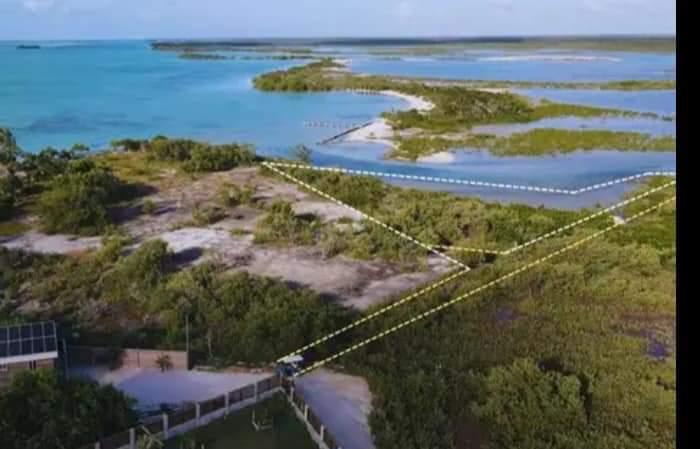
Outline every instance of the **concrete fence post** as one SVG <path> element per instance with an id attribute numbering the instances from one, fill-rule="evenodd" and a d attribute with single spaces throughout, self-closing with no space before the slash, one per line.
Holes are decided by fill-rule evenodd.
<path id="1" fill-rule="evenodd" d="M 304 420 L 308 422 L 309 411 L 309 407 L 308 404 L 305 404 L 304 409 Z"/>
<path id="2" fill-rule="evenodd" d="M 320 432 L 319 433 L 321 441 L 323 441 L 325 434 L 325 426 L 321 424 L 320 428 Z"/>
<path id="3" fill-rule="evenodd" d="M 95 449 L 101 449 L 101 445 L 99 441 L 95 443 L 94 448 Z"/>
<path id="4" fill-rule="evenodd" d="M 259 400 L 259 390 L 257 381 L 254 385 L 254 394 L 255 402 L 256 404 Z"/>
<path id="5" fill-rule="evenodd" d="M 198 403 L 195 404 L 196 412 L 196 418 L 195 416 L 196 422 L 196 426 L 199 427 L 200 423 L 200 419 L 201 413 L 200 404 Z"/>
<path id="6" fill-rule="evenodd" d="M 129 429 L 129 448 L 132 449 L 136 449 L 136 436 L 135 427 L 134 429 L 133 427 Z"/>
<path id="7" fill-rule="evenodd" d="M 163 433 L 164 439 L 168 439 L 169 437 L 169 419 L 167 414 L 163 412 L 162 416 L 163 426 Z"/>
<path id="8" fill-rule="evenodd" d="M 224 415 L 228 415 L 229 413 L 230 404 L 229 401 L 229 395 L 227 392 L 225 395 L 225 404 L 224 411 L 225 409 Z"/>

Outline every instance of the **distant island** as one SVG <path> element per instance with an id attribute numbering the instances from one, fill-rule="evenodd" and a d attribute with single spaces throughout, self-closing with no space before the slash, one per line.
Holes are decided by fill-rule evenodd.
<path id="1" fill-rule="evenodd" d="M 23 50 L 32 49 L 39 49 L 41 48 L 40 45 L 32 44 L 21 44 L 17 46 L 17 49 Z"/>
<path id="2" fill-rule="evenodd" d="M 647 35 L 617 36 L 512 36 L 490 37 L 416 38 L 336 38 L 314 39 L 240 39 L 210 40 L 199 39 L 183 40 L 151 40 L 151 47 L 155 50 L 168 51 L 182 51 L 186 50 L 197 51 L 271 51 L 277 48 L 296 48 L 308 52 L 314 48 L 327 46 L 340 47 L 365 47 L 373 50 L 372 53 L 428 53 L 443 52 L 458 49 L 489 49 L 526 50 L 549 49 L 618 51 L 643 52 L 676 52 L 676 36 Z"/>

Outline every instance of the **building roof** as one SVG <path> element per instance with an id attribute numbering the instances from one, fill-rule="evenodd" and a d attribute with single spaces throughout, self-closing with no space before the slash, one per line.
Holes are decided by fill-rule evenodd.
<path id="1" fill-rule="evenodd" d="M 47 321 L 4 326 L 0 326 L 0 364 L 4 364 L 44 359 L 57 357 L 57 343 L 56 326 L 53 321 Z"/>

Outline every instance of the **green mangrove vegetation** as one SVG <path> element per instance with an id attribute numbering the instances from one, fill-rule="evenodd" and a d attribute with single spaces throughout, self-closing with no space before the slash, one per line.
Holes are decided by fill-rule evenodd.
<path id="1" fill-rule="evenodd" d="M 199 51 L 188 50 L 184 51 L 178 52 L 178 57 L 183 59 L 200 60 L 280 60 L 284 61 L 289 60 L 311 60 L 320 59 L 320 57 L 303 54 L 268 54 L 252 55 L 230 56 L 226 56 L 221 54 Z"/>
<path id="2" fill-rule="evenodd" d="M 178 51 L 185 49 L 270 52 L 275 51 L 318 52 L 319 46 L 349 46 L 363 49 L 373 55 L 424 55 L 449 54 L 473 49 L 539 50 L 544 49 L 622 51 L 633 52 L 676 52 L 676 36 L 558 36 L 554 37 L 484 37 L 462 38 L 369 38 L 287 39 L 213 40 L 155 41 L 150 44 L 154 50 L 165 50 Z"/>
<path id="3" fill-rule="evenodd" d="M 22 317 L 18 307 L 30 301 L 38 306 L 32 318 L 53 318 L 69 325 L 73 341 L 94 345 L 183 348 L 185 344 L 184 322 L 188 319 L 190 328 L 190 346 L 195 358 L 206 363 L 228 365 L 241 361 L 253 363 L 267 363 L 280 355 L 310 342 L 309 338 L 328 332 L 345 323 L 350 314 L 333 303 L 323 300 L 312 290 L 291 288 L 283 282 L 242 273 L 231 274 L 221 265 L 206 263 L 182 270 L 178 269 L 177 262 L 165 243 L 157 240 L 147 242 L 128 256 L 123 250 L 128 241 L 117 237 L 107 238 L 103 249 L 79 257 L 35 255 L 13 250 L 0 249 L 0 284 L 3 288 L 0 297 L 0 315 Z"/>
<path id="4" fill-rule="evenodd" d="M 378 449 L 468 447 L 476 441 L 484 447 L 510 448 L 517 439 L 519 447 L 570 447 L 571 443 L 588 447 L 673 447 L 675 424 L 675 295 L 675 211 L 669 206 L 576 250 L 576 257 L 556 259 L 544 264 L 445 312 L 421 321 L 350 355 L 342 364 L 351 371 L 368 377 L 375 400 L 370 422 Z M 574 219 L 576 214 L 510 205 L 490 211 L 491 221 L 481 224 L 468 218 L 487 211 L 489 206 L 440 194 L 387 187 L 375 180 L 355 177 L 353 182 L 338 174 L 318 174 L 300 170 L 294 174 L 340 197 L 405 231 L 429 241 L 427 221 L 435 221 L 434 236 L 464 233 L 495 232 L 510 240 L 524 228 L 533 229 L 532 235 Z M 354 331 L 353 342 L 371 336 L 501 276 L 609 224 L 608 217 L 542 243 L 527 251 L 483 265 L 466 276 L 422 297 L 420 301 L 370 323 L 368 329 Z M 672 193 L 663 190 L 625 208 L 624 215 L 634 214 L 666 198 Z M 532 416 L 543 424 L 536 433 L 531 429 Z M 661 178 L 650 181 L 646 189 L 669 181 Z"/>
<path id="5" fill-rule="evenodd" d="M 650 151 L 675 151 L 675 137 L 652 137 L 644 134 L 612 131 L 536 130 L 507 137 L 482 136 L 469 133 L 473 126 L 483 124 L 512 123 L 526 123 L 554 117 L 578 117 L 587 118 L 607 116 L 661 118 L 658 114 L 553 102 L 544 100 L 534 103 L 524 97 L 506 92 L 493 92 L 455 85 L 431 85 L 414 81 L 404 82 L 381 76 L 362 76 L 335 70 L 344 66 L 328 58 L 308 65 L 260 75 L 254 81 L 256 87 L 264 91 L 320 91 L 361 89 L 375 91 L 391 90 L 426 99 L 435 106 L 428 111 L 408 110 L 382 113 L 395 132 L 396 147 L 388 156 L 414 160 L 420 156 L 453 148 L 474 147 L 486 148 L 500 155 L 519 154 L 534 155 L 592 149 L 610 149 Z M 411 131 L 408 137 L 402 135 L 402 131 Z M 445 135 L 450 133 L 460 133 L 458 137 Z"/>
<path id="6" fill-rule="evenodd" d="M 575 130 L 542 128 L 504 136 L 497 136 L 486 134 L 472 134 L 455 138 L 413 136 L 398 138 L 396 147 L 389 153 L 389 157 L 415 160 L 420 157 L 456 148 L 467 148 L 486 149 L 496 156 L 513 156 L 517 155 L 536 156 L 602 149 L 621 151 L 676 151 L 676 139 L 672 136 L 654 136 L 642 133 L 600 130 Z"/>
<path id="7" fill-rule="evenodd" d="M 391 75 L 392 80 L 407 82 L 419 82 L 436 85 L 452 85 L 480 89 L 541 89 L 595 90 L 634 91 L 665 90 L 676 90 L 676 79 L 650 80 L 630 80 L 595 82 L 565 82 L 543 81 L 521 81 L 499 80 L 472 80 L 423 77 L 411 77 Z"/>
<path id="8" fill-rule="evenodd" d="M 225 56 L 214 53 L 208 53 L 193 51 L 185 51 L 178 53 L 178 57 L 183 59 L 202 60 L 220 60 L 231 59 Z"/>
<path id="9" fill-rule="evenodd" d="M 76 145 L 68 150 L 45 149 L 37 153 L 27 153 L 19 149 L 10 131 L 2 130 L 0 145 L 0 167 L 5 173 L 0 179 L 0 220 L 10 220 L 26 209 L 36 213 L 44 231 L 50 233 L 64 232 L 87 235 L 101 234 L 109 229 L 115 222 L 115 209 L 120 205 L 133 200 L 148 190 L 157 170 L 149 171 L 155 167 L 161 169 L 166 166 L 190 175 L 207 172 L 228 170 L 243 165 L 250 165 L 260 160 L 251 146 L 242 144 L 215 145 L 184 139 L 171 139 L 161 136 L 148 140 L 138 140 L 126 139 L 113 142 L 113 147 L 119 151 L 92 156 L 88 155 L 86 146 Z M 128 153 L 132 153 L 135 157 L 130 158 Z"/>
<path id="10" fill-rule="evenodd" d="M 633 117 L 640 116 L 658 118 L 657 114 L 543 101 L 534 104 L 524 97 L 505 92 L 501 93 L 488 92 L 460 86 L 436 86 L 418 82 L 400 82 L 384 76 L 362 76 L 345 72 L 329 71 L 329 69 L 341 69 L 345 66 L 330 59 L 325 59 L 308 65 L 264 74 L 255 78 L 254 83 L 257 88 L 264 91 L 322 91 L 359 89 L 375 91 L 394 90 L 402 93 L 424 98 L 435 104 L 434 108 L 424 113 L 414 110 L 383 114 L 388 118 L 395 129 L 418 128 L 424 130 L 440 132 L 462 130 L 477 124 L 513 122 L 529 122 L 549 117 L 573 116 L 584 117 L 596 117 L 613 115 Z"/>
<path id="11" fill-rule="evenodd" d="M 670 204 L 636 221 L 630 222 L 563 255 L 527 269 L 443 312 L 427 317 L 356 350 L 339 360 L 346 371 L 367 377 L 374 399 L 370 425 L 378 449 L 450 449 L 466 447 L 511 448 L 673 448 L 675 444 L 675 261 L 675 208 Z M 247 273 L 235 272 L 215 261 L 188 266 L 160 240 L 147 241 L 136 248 L 113 222 L 100 249 L 61 257 L 0 248 L 0 315 L 3 321 L 57 319 L 67 327 L 70 341 L 101 345 L 184 348 L 186 322 L 189 326 L 190 346 L 196 361 L 223 367 L 241 361 L 262 366 L 377 309 L 355 312 L 312 290 Z M 79 148 L 24 156 L 7 132 L 2 141 L 3 179 L 16 177 L 17 188 L 7 187 L 14 204 L 5 223 L 15 223 L 15 212 L 49 192 L 65 200 L 67 214 L 72 204 L 107 205 L 121 186 L 151 187 L 160 181 L 156 173 L 164 167 L 182 173 L 176 182 L 186 182 L 202 171 L 256 165 L 261 159 L 244 145 L 213 146 L 181 139 L 122 140 L 113 144 L 119 150 L 89 157 Z M 564 211 L 513 204 L 493 204 L 471 198 L 388 185 L 376 178 L 291 168 L 290 174 L 428 244 L 507 249 L 587 216 L 592 210 Z M 328 223 L 310 214 L 296 214 L 290 204 L 279 201 L 267 205 L 253 235 L 262 245 L 315 246 L 327 255 L 393 261 L 407 267 L 421 266 L 428 252 L 371 223 L 346 219 Z M 307 356 L 314 360 L 330 355 L 505 275 L 612 224 L 612 217 L 603 215 L 506 257 L 458 252 L 449 253 L 474 268 L 469 273 L 315 348 Z M 223 186 L 217 196 L 227 204 L 248 204 L 254 195 L 247 185 Z M 674 195 L 670 187 L 625 207 L 619 214 L 628 217 Z M 24 433 L 9 434 L 10 440 L 36 434 L 35 417 L 4 420 Z M 94 432 L 110 431 L 95 407 L 79 409 L 90 414 L 90 442 Z M 111 422 L 125 424 L 129 410 L 111 407 Z M 642 191 L 669 182 L 667 178 L 653 178 L 640 187 Z M 43 382 L 23 381 L 45 400 Z M 59 427 L 43 427 L 41 435 L 63 438 L 46 432 L 73 426 L 68 420 Z M 78 225 L 99 223 L 100 213 Z M 258 169 L 272 180 L 279 176 L 264 168 Z M 404 292 L 387 299 L 398 300 L 411 292 Z"/>
<path id="12" fill-rule="evenodd" d="M 368 376 L 375 400 L 370 422 L 378 449 L 471 447 L 476 441 L 483 447 L 501 448 L 520 447 L 633 447 L 675 447 L 675 269 L 674 210 L 669 207 L 576 250 L 575 257 L 561 257 L 520 275 L 501 286 L 486 291 L 445 312 L 420 321 L 351 355 L 344 365 L 354 371 Z M 514 270 L 591 231 L 582 231 L 546 242 L 525 254 L 515 255 L 482 267 L 460 280 L 422 298 L 412 307 L 398 309 L 390 318 L 376 320 L 363 335 L 372 335 Z M 633 207 L 637 211 L 659 200 L 651 197 Z M 645 236 L 648 232 L 656 235 L 653 244 Z M 534 431 L 532 421 L 540 423 Z"/>

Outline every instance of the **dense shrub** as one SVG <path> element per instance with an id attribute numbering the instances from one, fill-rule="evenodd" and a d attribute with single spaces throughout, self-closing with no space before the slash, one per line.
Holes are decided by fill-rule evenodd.
<path id="1" fill-rule="evenodd" d="M 131 254 L 120 259 L 106 277 L 104 283 L 104 292 L 110 301 L 125 301 L 146 302 L 149 298 L 150 293 L 165 279 L 168 272 L 172 267 L 172 255 L 168 248 L 167 243 L 161 240 L 152 240 L 144 244 Z"/>
<path id="2" fill-rule="evenodd" d="M 94 234 L 102 231 L 111 223 L 107 208 L 109 204 L 115 202 L 124 191 L 124 185 L 107 169 L 98 166 L 90 160 L 71 161 L 65 173 L 54 178 L 50 183 L 46 191 L 41 194 L 38 204 L 38 211 L 42 226 L 46 232 L 55 233 L 62 232 L 82 234 Z"/>
<path id="3" fill-rule="evenodd" d="M 0 178 L 0 220 L 9 218 L 12 214 L 17 201 L 17 193 L 18 182 L 16 177 L 12 175 L 8 175 Z"/>
<path id="4" fill-rule="evenodd" d="M 253 203 L 256 191 L 255 187 L 245 186 L 242 187 L 236 184 L 225 184 L 220 187 L 218 194 L 222 205 L 226 207 L 236 207 L 240 205 L 245 205 Z"/>
<path id="5" fill-rule="evenodd" d="M 65 173 L 71 166 L 72 162 L 82 159 L 86 153 L 86 147 L 77 145 L 68 150 L 59 150 L 49 147 L 42 150 L 37 153 L 30 153 L 23 155 L 22 159 L 19 165 L 20 170 L 25 174 L 26 180 L 26 184 L 34 190 L 40 189 L 52 180 L 58 176 Z"/>
<path id="6" fill-rule="evenodd" d="M 201 264 L 172 278 L 167 287 L 168 295 L 163 296 L 162 308 L 168 313 L 171 336 L 180 338 L 184 337 L 182 324 L 188 315 L 191 327 L 190 335 L 192 347 L 196 351 L 229 363 L 236 361 L 269 362 L 281 354 L 310 342 L 312 338 L 344 323 L 347 316 L 339 306 L 323 300 L 315 293 L 307 289 L 292 289 L 281 281 L 257 277 L 246 273 L 222 274 L 220 268 L 211 264 Z"/>
<path id="7" fill-rule="evenodd" d="M 195 208 L 193 212 L 193 221 L 195 225 L 200 226 L 204 226 L 216 223 L 226 218 L 227 214 L 225 210 L 218 206 L 212 205 L 202 205 Z"/>
<path id="8" fill-rule="evenodd" d="M 236 144 L 224 145 L 202 145 L 200 144 L 192 149 L 187 160 L 183 164 L 183 170 L 190 172 L 206 172 L 230 170 L 240 165 L 251 165 L 255 160 L 255 155 L 250 146 Z"/>
<path id="9" fill-rule="evenodd" d="M 255 243 L 262 243 L 308 245 L 313 243 L 316 236 L 321 226 L 321 222 L 313 215 L 305 216 L 296 215 L 290 203 L 283 201 L 277 201 L 271 205 L 266 216 L 258 222 L 255 232 Z"/>
<path id="10" fill-rule="evenodd" d="M 588 429 L 588 411 L 586 405 L 590 393 L 587 389 L 587 385 L 574 375 L 569 375 L 553 370 L 544 370 L 530 359 L 519 359 L 509 365 L 493 368 L 486 376 L 480 376 L 484 396 L 483 403 L 472 403 L 471 411 L 487 428 L 488 432 L 492 437 L 491 446 L 496 447 L 516 447 L 526 449 L 537 449 L 543 447 L 564 449 L 574 447 L 582 447 L 590 445 L 591 433 Z"/>
<path id="11" fill-rule="evenodd" d="M 137 416 L 132 407 L 135 402 L 110 385 L 100 386 L 96 383 L 75 379 L 66 380 L 60 379 L 57 372 L 40 370 L 19 373 L 6 390 L 0 391 L 0 447 L 8 449 L 75 448 L 94 443 L 100 438 L 123 430 L 137 424 Z"/>

